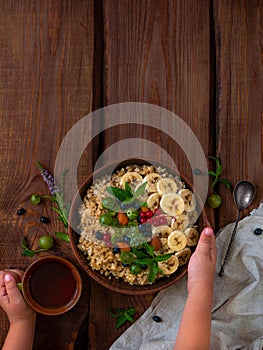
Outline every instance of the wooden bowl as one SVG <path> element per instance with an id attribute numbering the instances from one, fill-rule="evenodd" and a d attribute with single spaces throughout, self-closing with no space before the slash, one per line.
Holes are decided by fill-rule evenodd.
<path id="1" fill-rule="evenodd" d="M 179 266 L 178 270 L 169 277 L 168 278 L 164 277 L 157 280 L 152 284 L 142 286 L 138 285 L 132 285 L 120 279 L 113 277 L 110 279 L 96 271 L 92 270 L 88 263 L 87 258 L 82 251 L 80 251 L 77 247 L 80 235 L 73 228 L 77 227 L 80 221 L 78 210 L 82 203 L 82 200 L 93 181 L 93 178 L 98 178 L 104 175 L 112 173 L 112 168 L 115 171 L 125 167 L 130 164 L 136 164 L 141 165 L 150 163 L 144 160 L 138 159 L 130 159 L 125 161 L 108 165 L 103 167 L 96 171 L 84 181 L 79 190 L 79 192 L 75 197 L 72 203 L 69 218 L 69 233 L 71 241 L 71 245 L 75 256 L 80 264 L 90 277 L 105 287 L 113 291 L 125 294 L 135 295 L 139 295 L 155 293 L 172 285 L 181 279 L 187 272 L 187 264 L 185 265 Z M 206 221 L 206 215 L 203 209 L 202 214 L 199 218 L 197 223 L 199 228 L 200 233 Z M 188 180 L 180 175 L 187 188 L 192 189 L 192 186 Z M 159 166 L 166 168 L 168 172 L 173 174 L 175 172 L 165 165 L 158 163 Z M 201 200 L 197 198 L 197 203 L 201 204 Z M 155 162 L 153 165 L 157 165 Z"/>
<path id="2" fill-rule="evenodd" d="M 22 281 L 22 292 L 27 303 L 37 312 L 46 315 L 59 315 L 65 313 L 75 306 L 80 297 L 82 289 L 82 281 L 79 272 L 73 264 L 64 258 L 49 255 L 38 259 L 31 264 L 24 273 Z"/>

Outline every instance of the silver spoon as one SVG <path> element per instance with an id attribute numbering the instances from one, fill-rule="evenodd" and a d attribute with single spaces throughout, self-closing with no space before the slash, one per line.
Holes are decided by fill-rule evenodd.
<path id="1" fill-rule="evenodd" d="M 234 200 L 235 203 L 238 209 L 238 213 L 233 232 L 224 258 L 223 263 L 219 272 L 219 276 L 221 277 L 223 276 L 225 267 L 231 247 L 235 237 L 239 220 L 240 220 L 240 215 L 242 210 L 248 207 L 252 202 L 255 196 L 255 191 L 256 193 L 255 187 L 251 182 L 247 181 L 240 181 L 240 182 L 236 184 L 233 192 Z"/>

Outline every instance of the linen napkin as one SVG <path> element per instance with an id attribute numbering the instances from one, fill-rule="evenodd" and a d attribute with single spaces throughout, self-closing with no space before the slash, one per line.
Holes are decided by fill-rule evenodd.
<path id="1" fill-rule="evenodd" d="M 216 238 L 217 252 L 217 264 L 215 276 L 215 283 L 212 315 L 211 350 L 263 350 L 263 235 L 256 235 L 252 232 L 257 228 L 263 229 L 263 202 L 258 209 L 253 210 L 249 215 L 239 222 L 237 231 L 223 277 L 218 275 L 235 223 L 229 224 L 219 231 Z M 120 349 L 131 350 L 173 350 L 182 314 L 187 296 L 187 276 L 184 276 L 178 283 L 158 293 L 151 305 L 142 316 L 117 339 L 109 350 L 116 350 Z M 151 318 L 156 315 L 162 318 L 162 322 L 157 323 Z"/>

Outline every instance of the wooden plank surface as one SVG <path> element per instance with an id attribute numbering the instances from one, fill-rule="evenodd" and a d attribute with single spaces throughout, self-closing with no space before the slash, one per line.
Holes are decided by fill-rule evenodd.
<path id="1" fill-rule="evenodd" d="M 38 235 L 63 229 L 47 201 L 38 207 L 31 205 L 28 200 L 32 192 L 46 193 L 46 189 L 33 162 L 37 160 L 53 171 L 59 146 L 69 130 L 86 114 L 100 107 L 122 102 L 144 102 L 163 107 L 176 114 L 189 125 L 197 137 L 206 157 L 210 154 L 217 155 L 222 159 L 224 174 L 233 184 L 243 178 L 254 181 L 257 186 L 257 196 L 252 208 L 258 204 L 263 194 L 261 177 L 262 169 L 262 87 L 263 83 L 262 60 L 262 2 L 258 0 L 227 1 L 137 0 L 84 0 L 0 0 L 0 155 L 1 159 L 0 176 L 0 268 L 13 267 L 26 268 L 30 262 L 29 258 L 21 256 L 20 242 L 24 234 L 35 248 Z M 114 320 L 109 313 L 109 307 L 136 307 L 138 318 L 149 305 L 153 296 L 125 296 L 107 290 L 89 279 L 77 263 L 68 245 L 58 241 L 51 253 L 67 257 L 79 267 L 84 283 L 84 292 L 78 305 L 67 314 L 55 318 L 38 315 L 34 349 L 92 349 L 105 350 L 127 328 L 128 324 L 116 330 Z M 78 169 L 79 184 L 90 174 L 100 155 L 118 141 L 133 137 L 144 140 L 150 140 L 167 151 L 183 174 L 192 177 L 192 170 L 184 153 L 173 139 L 162 133 L 162 119 L 156 128 L 144 126 L 139 128 L 134 125 L 111 128 L 98 135 L 87 148 L 81 158 Z M 218 228 L 235 219 L 236 213 L 231 194 L 220 186 L 220 192 L 224 200 L 222 207 L 215 212 L 206 208 L 210 221 Z M 5 314 L 0 309 L 0 346 L 9 328 Z M 49 225 L 39 224 L 39 216 L 44 214 L 52 219 Z M 27 210 L 26 216 L 18 217 L 15 210 L 23 205 Z M 110 153 L 101 160 L 110 161 Z M 117 148 L 114 158 L 122 155 Z M 94 132 L 98 126 L 94 123 Z"/>
<path id="2" fill-rule="evenodd" d="M 93 52 L 94 36 L 93 1 L 0 1 L 0 63 L 1 90 L 0 94 L 1 142 L 1 194 L 0 198 L 1 216 L 1 238 L 0 242 L 1 258 L 1 269 L 8 267 L 26 268 L 30 262 L 30 258 L 22 257 L 20 245 L 23 235 L 27 236 L 30 245 L 35 247 L 38 236 L 45 233 L 53 235 L 54 231 L 60 231 L 64 228 L 58 223 L 49 203 L 36 207 L 29 204 L 29 197 L 34 192 L 47 193 L 35 164 L 37 159 L 49 169 L 53 170 L 57 152 L 63 138 L 73 125 L 83 116 L 92 110 L 93 82 Z M 77 309 L 69 314 L 60 316 L 54 318 L 39 316 L 36 329 L 35 349 L 65 349 L 67 344 L 74 343 L 83 319 L 88 311 L 89 305 L 88 293 L 89 281 L 84 274 L 84 293 Z M 57 242 L 52 253 L 65 256 L 74 262 L 74 258 L 68 245 Z M 8 324 L 7 319 L 1 309 L 0 326 L 0 347 L 7 332 Z M 44 214 L 52 220 L 49 225 L 39 224 L 39 217 Z M 16 209 L 22 206 L 28 211 L 23 217 L 16 216 Z M 92 170 L 91 164 L 85 162 L 86 173 Z M 86 176 L 82 166 L 82 176 Z"/>
<path id="3" fill-rule="evenodd" d="M 255 201 L 252 205 L 257 206 L 263 197 L 262 176 L 263 167 L 262 158 L 263 154 L 262 123 L 263 110 L 262 101 L 263 82 L 262 51 L 262 1 L 214 1 L 214 14 L 216 49 L 217 103 L 216 110 L 217 125 L 216 130 L 217 137 L 216 152 L 222 161 L 225 176 L 230 179 L 233 185 L 239 181 L 247 179 L 255 183 L 257 192 Z M 237 214 L 236 210 L 233 210 L 233 202 L 231 194 L 222 185 L 220 189 L 222 196 L 227 199 L 220 209 L 219 226 L 234 220 Z M 243 215 L 247 215 L 251 207 L 244 211 Z"/>

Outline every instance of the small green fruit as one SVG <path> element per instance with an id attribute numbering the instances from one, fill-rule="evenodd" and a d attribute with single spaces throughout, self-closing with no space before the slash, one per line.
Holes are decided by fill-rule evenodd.
<path id="1" fill-rule="evenodd" d="M 208 200 L 207 198 L 207 202 L 209 206 L 209 207 L 214 208 L 218 208 L 220 207 L 222 203 L 222 199 L 219 195 L 214 193 L 214 194 L 209 195 Z"/>

